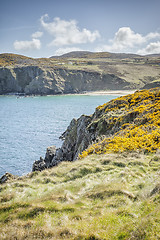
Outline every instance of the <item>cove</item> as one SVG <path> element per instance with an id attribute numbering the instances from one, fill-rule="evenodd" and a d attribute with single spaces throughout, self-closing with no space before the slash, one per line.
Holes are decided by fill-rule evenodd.
<path id="1" fill-rule="evenodd" d="M 7 172 L 17 175 L 24 175 L 31 171 L 33 162 L 39 159 L 40 156 L 44 157 L 47 147 L 53 145 L 60 148 L 62 142 L 59 138 L 61 134 L 65 131 L 70 122 L 74 118 L 78 118 L 83 114 L 89 115 L 92 114 L 97 106 L 117 97 L 119 95 L 115 95 L 70 95 L 48 96 L 23 97 L 9 96 L 0 96 L 0 176 Z"/>

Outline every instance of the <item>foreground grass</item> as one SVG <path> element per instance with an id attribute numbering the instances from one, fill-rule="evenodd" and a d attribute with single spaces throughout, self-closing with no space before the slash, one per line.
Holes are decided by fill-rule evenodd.
<path id="1" fill-rule="evenodd" d="M 68 162 L 63 162 L 58 166 L 42 172 L 34 172 L 24 177 L 20 177 L 13 181 L 12 180 L 0 186 L 0 227 L 1 231 L 0 235 L 0 239 L 72 239 L 76 240 L 123 239 L 160 239 L 160 154 L 154 153 L 147 155 L 136 153 L 131 153 L 92 155 L 86 158 L 72 163 Z"/>

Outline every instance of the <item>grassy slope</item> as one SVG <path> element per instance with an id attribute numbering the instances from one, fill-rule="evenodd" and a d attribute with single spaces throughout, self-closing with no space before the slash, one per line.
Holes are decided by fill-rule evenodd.
<path id="1" fill-rule="evenodd" d="M 57 167 L 39 173 L 35 172 L 25 177 L 9 182 L 1 186 L 0 198 L 1 202 L 0 209 L 0 217 L 1 239 L 80 239 L 142 239 L 160 239 L 160 233 L 160 155 L 156 154 L 146 155 L 135 153 L 111 154 L 97 156 L 93 155 L 74 163 L 64 162 Z"/>
<path id="2" fill-rule="evenodd" d="M 156 137 L 150 150 L 144 153 L 141 147 L 141 152 L 124 149 L 124 152 L 101 154 L 91 154 L 81 160 L 74 162 L 63 162 L 58 166 L 42 172 L 34 172 L 25 177 L 20 177 L 15 180 L 11 180 L 0 186 L 0 219 L 1 239 L 72 239 L 76 240 L 121 239 L 145 239 L 160 240 L 160 153 L 159 148 L 156 152 L 151 152 L 153 147 L 155 151 L 158 145 L 154 145 L 160 140 Z M 127 104 L 126 98 L 131 105 L 128 111 L 137 111 L 138 121 L 129 122 L 124 129 L 124 138 L 127 129 L 137 128 L 136 123 L 140 127 L 158 131 L 159 127 L 159 121 L 157 118 L 160 108 L 155 108 L 160 100 L 160 96 L 157 89 L 154 90 L 137 92 L 136 94 L 127 96 L 122 99 L 114 100 L 97 108 L 98 112 L 107 114 L 108 109 L 112 106 L 111 113 L 114 105 L 114 111 L 123 112 Z M 136 136 L 131 134 L 132 139 Z M 143 117 L 144 116 L 145 121 L 141 121 Z M 116 109 L 118 105 L 121 109 Z M 151 116 L 148 120 L 146 116 Z M 145 139 L 147 135 L 143 135 Z M 144 142 L 142 138 L 140 142 Z"/>

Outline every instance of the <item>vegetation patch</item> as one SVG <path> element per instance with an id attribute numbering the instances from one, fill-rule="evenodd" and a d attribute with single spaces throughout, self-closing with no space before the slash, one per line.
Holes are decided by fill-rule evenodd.
<path id="1" fill-rule="evenodd" d="M 79 161 L 62 163 L 54 168 L 39 172 L 31 177 L 27 176 L 21 177 L 21 180 L 18 179 L 12 180 L 2 185 L 3 189 L 0 193 L 0 199 L 12 193 L 12 199 L 5 202 L 1 202 L 0 211 L 1 240 L 16 239 L 20 240 L 25 239 L 100 239 L 106 240 L 110 239 L 159 239 L 160 225 L 160 202 L 159 179 L 159 172 L 154 170 L 155 166 L 151 164 L 159 162 L 159 153 L 152 153 L 149 155 L 142 153 L 131 153 L 127 154 L 127 159 L 125 153 L 110 153 L 112 154 L 91 155 Z M 50 181 L 43 184 L 43 179 L 49 177 Z M 81 177 L 73 177 L 74 174 Z M 70 175 L 70 180 L 66 180 Z M 42 181 L 35 181 L 38 179 Z"/>
<path id="2" fill-rule="evenodd" d="M 160 91 L 159 87 L 154 89 L 150 90 L 137 91 L 136 93 L 118 98 L 107 103 L 97 107 L 96 114 L 101 122 L 101 118 L 105 119 L 107 128 L 111 130 L 114 133 L 112 137 L 105 137 L 101 140 L 89 146 L 87 150 L 83 151 L 79 157 L 82 158 L 94 153 L 99 154 L 113 152 L 135 151 L 137 150 L 145 152 L 143 153 L 156 152 L 160 147 Z M 102 134 L 107 135 L 109 131 L 105 130 L 107 131 Z M 110 118 L 108 117 L 108 113 L 111 114 Z M 118 113 L 117 117 L 114 116 Z"/>

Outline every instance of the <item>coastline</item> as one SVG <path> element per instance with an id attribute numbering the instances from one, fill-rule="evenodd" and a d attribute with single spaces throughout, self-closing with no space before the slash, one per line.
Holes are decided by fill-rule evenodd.
<path id="1" fill-rule="evenodd" d="M 90 91 L 82 93 L 74 94 L 70 94 L 73 95 L 91 95 L 89 96 L 96 95 L 125 95 L 132 94 L 136 91 L 138 90 L 136 89 L 132 90 L 110 90 L 104 91 L 106 90 L 102 91 L 103 90 L 97 91 Z"/>
<path id="2" fill-rule="evenodd" d="M 104 91 L 100 90 L 102 91 L 91 91 L 79 93 L 62 94 L 52 95 L 22 95 L 22 94 L 21 92 L 18 96 L 18 93 L 17 93 L 2 95 L 0 96 L 14 96 L 18 98 L 24 97 L 28 97 L 45 96 L 98 96 L 102 95 L 103 96 L 114 95 L 115 97 L 115 98 L 121 95 L 122 96 L 130 94 L 132 94 L 137 90 L 110 90 Z M 8 172 L 7 172 L 0 176 L 0 179 L 6 175 L 6 173 L 8 174 Z M 29 172 L 24 175 L 31 173 Z M 13 176 L 13 174 L 11 173 L 9 173 L 10 174 Z M 21 176 L 22 175 L 18 176 L 21 177 Z"/>
<path id="3" fill-rule="evenodd" d="M 54 94 L 45 94 L 47 95 L 43 94 L 42 95 L 40 94 L 33 94 L 17 93 L 12 93 L 0 94 L 0 96 L 9 96 L 24 97 L 28 97 L 45 96 L 59 96 L 78 95 L 97 96 L 95 95 L 118 95 L 116 96 L 123 95 L 123 96 L 126 95 L 136 93 L 134 92 L 138 90 L 137 89 L 133 89 L 131 90 L 106 90 L 102 91 L 104 90 L 94 91 L 88 91 L 76 93 L 70 93 Z"/>

